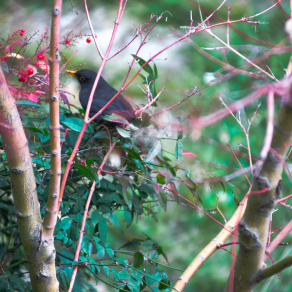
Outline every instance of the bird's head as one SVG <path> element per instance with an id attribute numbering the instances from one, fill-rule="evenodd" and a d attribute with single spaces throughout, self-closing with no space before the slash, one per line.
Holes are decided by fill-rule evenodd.
<path id="1" fill-rule="evenodd" d="M 88 69 L 81 69 L 83 70 L 75 71 L 66 70 L 67 73 L 72 76 L 76 78 L 79 82 L 81 86 L 81 87 L 85 87 L 92 88 L 94 82 L 96 78 L 97 74 L 95 71 Z M 102 77 L 100 77 L 99 84 L 100 85 L 104 82 Z"/>

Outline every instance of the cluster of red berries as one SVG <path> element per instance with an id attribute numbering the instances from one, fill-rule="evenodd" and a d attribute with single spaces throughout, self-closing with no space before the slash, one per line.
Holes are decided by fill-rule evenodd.
<path id="1" fill-rule="evenodd" d="M 23 36 L 25 31 L 25 29 L 21 29 L 20 36 Z"/>
<path id="2" fill-rule="evenodd" d="M 1 57 L 1 59 L 2 61 L 6 59 L 8 59 L 9 56 L 7 55 L 5 55 Z"/>
<path id="3" fill-rule="evenodd" d="M 19 74 L 23 76 L 19 76 L 18 81 L 20 82 L 24 82 L 28 80 L 28 77 L 26 76 L 29 76 L 33 74 L 34 72 L 35 71 L 31 68 L 29 67 L 25 70 L 19 70 Z M 33 85 L 34 81 L 33 80 L 33 83 L 31 82 Z"/>
<path id="4" fill-rule="evenodd" d="M 43 54 L 37 54 L 37 58 L 40 60 L 41 60 L 45 59 L 45 55 Z"/>

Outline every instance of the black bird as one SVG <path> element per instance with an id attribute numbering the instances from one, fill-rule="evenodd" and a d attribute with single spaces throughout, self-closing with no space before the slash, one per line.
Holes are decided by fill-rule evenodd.
<path id="1" fill-rule="evenodd" d="M 112 126 L 116 124 L 104 120 L 103 117 L 106 115 L 116 114 L 125 118 L 128 122 L 132 122 L 136 117 L 133 108 L 129 102 L 120 94 L 114 99 L 114 100 L 96 119 L 99 123 L 106 124 Z M 83 69 L 78 71 L 73 71 L 67 70 L 66 72 L 77 79 L 81 85 L 81 89 L 79 95 L 79 99 L 82 106 L 84 110 L 86 110 L 89 98 L 97 73 L 91 70 L 87 69 Z M 92 117 L 107 104 L 110 100 L 117 92 L 117 91 L 105 81 L 103 77 L 100 77 L 99 81 L 96 88 L 93 98 L 93 100 L 89 114 L 90 117 Z"/>

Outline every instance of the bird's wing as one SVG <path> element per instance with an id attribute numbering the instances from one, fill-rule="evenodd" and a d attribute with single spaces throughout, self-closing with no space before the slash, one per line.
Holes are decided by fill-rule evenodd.
<path id="1" fill-rule="evenodd" d="M 110 115 L 113 113 L 117 114 L 125 118 L 129 121 L 132 121 L 135 117 L 135 113 L 131 105 L 130 104 L 123 96 L 119 95 L 113 102 L 109 104 L 105 110 L 101 113 L 101 117 L 105 116 L 106 115 Z M 90 112 L 90 117 L 94 116 L 94 114 L 95 114 L 105 106 L 109 100 L 105 100 L 100 95 L 99 98 L 93 100 Z"/>

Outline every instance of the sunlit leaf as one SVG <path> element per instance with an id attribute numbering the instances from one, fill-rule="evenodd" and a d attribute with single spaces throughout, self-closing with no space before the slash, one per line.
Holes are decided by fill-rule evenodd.
<path id="1" fill-rule="evenodd" d="M 182 142 L 178 141 L 177 140 L 175 151 L 175 155 L 177 160 L 180 160 L 181 157 L 183 152 L 183 146 Z"/>
<path id="2" fill-rule="evenodd" d="M 7 55 L 10 57 L 11 57 L 19 59 L 26 59 L 24 57 L 19 54 L 13 53 Z"/>
<path id="3" fill-rule="evenodd" d="M 119 127 L 116 127 L 117 130 L 120 135 L 125 138 L 129 138 L 131 135 L 131 133 L 130 132 L 123 129 Z"/>
<path id="4" fill-rule="evenodd" d="M 162 146 L 160 140 L 157 140 L 152 148 L 150 149 L 145 161 L 146 162 L 150 161 L 156 156 L 159 154 L 162 148 Z"/>
<path id="5" fill-rule="evenodd" d="M 107 115 L 103 117 L 103 119 L 109 121 L 113 122 L 118 123 L 129 125 L 129 123 L 126 119 L 119 115 L 115 114 L 110 114 L 112 115 Z"/>

